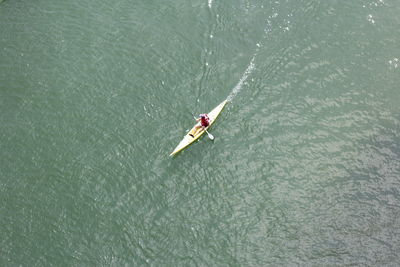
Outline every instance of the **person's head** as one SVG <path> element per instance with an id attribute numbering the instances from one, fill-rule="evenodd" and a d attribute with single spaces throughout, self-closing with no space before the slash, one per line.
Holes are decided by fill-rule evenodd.
<path id="1" fill-rule="evenodd" d="M 200 118 L 205 118 L 206 117 L 205 114 L 200 114 Z"/>

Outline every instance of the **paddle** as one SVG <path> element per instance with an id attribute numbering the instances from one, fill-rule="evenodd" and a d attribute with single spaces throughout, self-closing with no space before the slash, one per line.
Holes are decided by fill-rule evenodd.
<path id="1" fill-rule="evenodd" d="M 205 129 L 205 133 L 206 132 L 209 139 L 213 141 L 214 140 L 214 136 L 211 134 Z M 192 115 L 195 120 L 197 120 L 197 118 L 196 117 Z"/>
<path id="2" fill-rule="evenodd" d="M 211 134 L 206 130 L 205 131 L 207 134 L 209 139 L 213 141 L 214 140 L 214 136 Z"/>

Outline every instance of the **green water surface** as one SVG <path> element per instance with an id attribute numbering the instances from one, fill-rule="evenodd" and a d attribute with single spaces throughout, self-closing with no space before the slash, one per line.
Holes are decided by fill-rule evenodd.
<path id="1" fill-rule="evenodd" d="M 400 89 L 400 15 L 400 2 L 396 0 L 331 1 L 313 0 L 288 1 L 242 0 L 108 1 L 0 0 L 0 231 L 0 266 L 395 266 L 400 265 Z M 211 129 L 215 142 L 204 137 L 174 158 L 168 156 L 194 122 L 192 115 L 209 111 L 229 96 L 231 100 Z"/>

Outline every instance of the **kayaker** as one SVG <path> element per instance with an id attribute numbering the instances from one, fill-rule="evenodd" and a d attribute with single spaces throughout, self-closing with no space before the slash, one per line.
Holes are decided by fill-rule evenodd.
<path id="1" fill-rule="evenodd" d="M 210 120 L 207 114 L 200 114 L 198 119 L 195 120 L 198 122 L 200 121 L 200 125 L 196 125 L 195 128 L 194 134 L 195 132 L 196 134 L 199 128 L 200 128 L 204 129 L 209 126 L 210 122 Z M 190 136 L 194 137 L 193 133 L 192 135 L 191 133 Z"/>

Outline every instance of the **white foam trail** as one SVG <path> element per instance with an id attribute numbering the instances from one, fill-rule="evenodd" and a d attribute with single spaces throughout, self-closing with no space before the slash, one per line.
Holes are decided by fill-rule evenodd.
<path id="1" fill-rule="evenodd" d="M 208 0 L 208 5 L 211 10 L 213 0 Z"/>
<path id="2" fill-rule="evenodd" d="M 249 65 L 242 76 L 238 83 L 233 89 L 232 91 L 227 98 L 228 101 L 230 101 L 239 93 L 242 88 L 242 86 L 245 81 L 252 72 L 254 70 L 255 66 L 254 61 L 254 57 L 253 57 Z"/>

